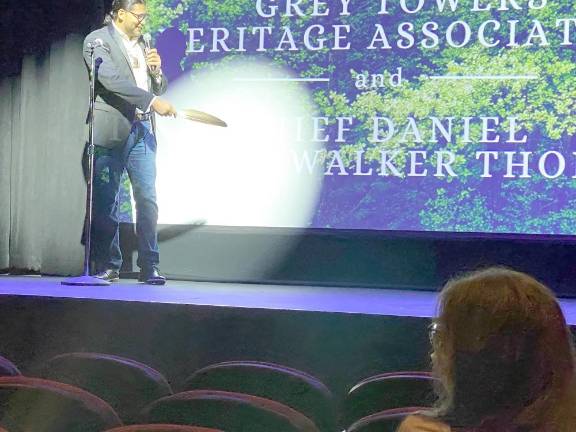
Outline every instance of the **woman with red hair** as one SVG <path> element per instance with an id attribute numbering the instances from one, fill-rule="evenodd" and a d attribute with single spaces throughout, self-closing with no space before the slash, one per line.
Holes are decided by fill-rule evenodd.
<path id="1" fill-rule="evenodd" d="M 441 384 L 437 390 L 439 398 L 434 410 L 405 418 L 398 432 L 576 432 L 576 395 L 574 349 L 571 334 L 559 305 L 551 291 L 529 275 L 503 268 L 490 268 L 460 277 L 447 283 L 440 294 L 439 315 L 431 327 L 432 355 L 433 368 Z"/>

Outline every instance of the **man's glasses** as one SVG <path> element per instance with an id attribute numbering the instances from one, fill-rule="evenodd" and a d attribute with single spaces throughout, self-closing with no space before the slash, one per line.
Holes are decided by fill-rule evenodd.
<path id="1" fill-rule="evenodd" d="M 133 15 L 137 20 L 139 24 L 146 20 L 148 18 L 148 14 L 136 14 L 130 11 L 125 11 Z"/>

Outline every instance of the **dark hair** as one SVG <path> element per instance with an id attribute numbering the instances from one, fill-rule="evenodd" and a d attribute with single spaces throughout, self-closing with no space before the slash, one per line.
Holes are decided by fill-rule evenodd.
<path id="1" fill-rule="evenodd" d="M 433 336 L 433 364 L 435 372 L 442 385 L 439 389 L 440 400 L 435 415 L 453 426 L 469 428 L 480 431 L 527 431 L 570 432 L 576 430 L 576 417 L 573 411 L 576 405 L 575 366 L 572 336 L 554 294 L 545 286 L 526 274 L 499 267 L 494 267 L 465 275 L 448 282 L 440 295 L 439 314 Z"/>
<path id="2" fill-rule="evenodd" d="M 115 20 L 117 16 L 119 10 L 122 9 L 129 11 L 133 6 L 137 4 L 141 4 L 145 5 L 146 4 L 145 0 L 113 0 L 110 11 L 106 15 L 104 20 L 104 24 L 108 24 Z"/>

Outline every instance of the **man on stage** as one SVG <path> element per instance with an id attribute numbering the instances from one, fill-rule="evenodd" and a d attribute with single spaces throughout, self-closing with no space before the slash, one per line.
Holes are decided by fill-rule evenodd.
<path id="1" fill-rule="evenodd" d="M 94 115 L 94 139 L 95 147 L 93 217 L 91 258 L 96 265 L 96 277 L 109 281 L 118 281 L 122 258 L 119 244 L 118 199 L 121 175 L 126 168 L 132 185 L 136 207 L 136 227 L 138 239 L 138 265 L 140 269 L 139 281 L 155 285 L 163 285 L 167 279 L 158 271 L 159 257 L 156 228 L 158 215 L 155 186 L 156 174 L 156 141 L 154 133 L 154 113 L 164 116 L 176 116 L 176 111 L 170 103 L 156 96 L 165 93 L 167 82 L 161 71 L 161 60 L 156 50 L 146 45 L 142 37 L 142 27 L 147 17 L 145 0 L 114 0 L 105 26 L 89 34 L 84 41 L 84 57 L 86 64 L 90 65 L 90 50 L 94 48 L 97 72 L 96 95 Z"/>

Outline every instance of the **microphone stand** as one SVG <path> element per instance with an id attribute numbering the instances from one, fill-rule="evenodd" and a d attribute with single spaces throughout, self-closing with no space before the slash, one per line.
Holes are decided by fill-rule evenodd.
<path id="1" fill-rule="evenodd" d="M 84 228 L 84 237 L 85 241 L 84 256 L 84 271 L 81 276 L 73 277 L 61 281 L 61 285 L 78 286 L 109 286 L 110 282 L 96 277 L 90 276 L 89 272 L 90 262 L 91 240 L 92 215 L 93 205 L 93 183 L 94 161 L 94 139 L 93 135 L 94 123 L 95 88 L 96 82 L 96 61 L 94 51 L 95 46 L 91 46 L 90 88 L 89 105 L 89 137 L 87 149 L 88 161 L 87 189 L 86 200 L 86 213 Z"/>

